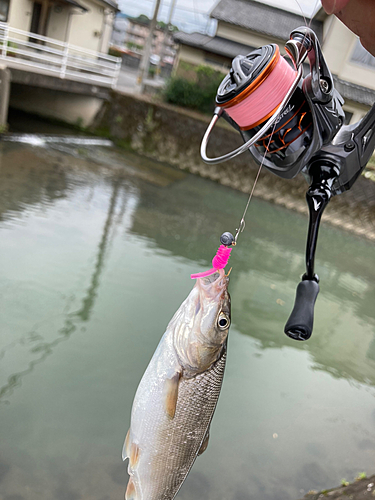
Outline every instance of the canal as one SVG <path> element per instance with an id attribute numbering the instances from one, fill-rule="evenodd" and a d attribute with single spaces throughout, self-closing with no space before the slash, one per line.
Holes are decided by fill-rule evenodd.
<path id="1" fill-rule="evenodd" d="M 169 320 L 193 286 L 189 273 L 207 269 L 223 231 L 234 231 L 247 199 L 246 195 L 214 183 L 113 148 L 39 141 L 35 145 L 0 142 L 0 430 L 0 499 L 5 500 L 98 500 L 123 498 L 127 480 L 126 465 L 121 460 L 122 444 L 129 425 L 131 405 L 138 382 Z M 332 488 L 344 478 L 351 481 L 360 472 L 374 473 L 375 458 L 375 244 L 322 223 L 316 266 L 321 279 L 313 337 L 306 343 L 293 342 L 283 334 L 283 327 L 293 305 L 296 284 L 304 270 L 305 217 L 255 198 L 249 212 L 246 229 L 231 256 L 232 325 L 229 337 L 227 368 L 207 450 L 196 462 L 177 498 L 215 500 L 296 500 L 312 489 Z"/>

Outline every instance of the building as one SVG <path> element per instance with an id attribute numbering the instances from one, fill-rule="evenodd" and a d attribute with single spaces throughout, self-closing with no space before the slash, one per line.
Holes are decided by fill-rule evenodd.
<path id="1" fill-rule="evenodd" d="M 121 47 L 125 46 L 125 40 L 127 33 L 129 23 L 128 16 L 121 12 L 116 15 L 114 22 L 111 39 L 111 44 L 117 47 Z"/>
<path id="2" fill-rule="evenodd" d="M 150 32 L 149 25 L 149 19 L 145 16 L 141 16 L 137 19 L 131 18 L 128 19 L 128 26 L 123 41 L 123 46 L 139 54 L 141 54 Z M 165 41 L 165 26 L 162 25 L 157 27 L 154 33 L 151 52 L 151 55 L 155 56 L 158 58 L 162 57 L 164 62 L 171 64 L 173 64 L 176 53 L 176 44 L 171 33 L 168 33 Z"/>
<path id="3" fill-rule="evenodd" d="M 114 18 L 118 9 L 116 0 L 0 0 L 0 21 L 5 22 L 12 28 L 48 37 L 87 49 L 107 54 L 108 50 Z"/>
<path id="4" fill-rule="evenodd" d="M 197 33 L 177 33 L 174 37 L 179 46 L 175 68 L 177 73 L 183 74 L 189 66 L 204 64 L 210 65 L 224 73 L 230 68 L 232 59 L 237 55 L 245 55 L 254 49 L 265 44 L 274 43 L 279 45 L 281 52 L 285 54 L 284 45 L 292 30 L 307 23 L 302 16 L 252 0 L 220 0 L 209 15 L 218 22 L 214 37 Z M 320 40 L 325 57 L 333 75 L 337 89 L 345 99 L 345 110 L 348 122 L 354 122 L 361 118 L 375 101 L 375 59 L 360 44 L 357 37 L 334 16 L 328 16 L 321 8 L 312 19 L 307 19 Z"/>

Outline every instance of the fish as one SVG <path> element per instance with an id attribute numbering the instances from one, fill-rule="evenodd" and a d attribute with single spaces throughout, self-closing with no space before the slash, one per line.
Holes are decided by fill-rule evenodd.
<path id="1" fill-rule="evenodd" d="M 207 447 L 209 438 L 209 429 L 219 396 L 223 380 L 227 349 L 227 338 L 231 320 L 230 297 L 228 291 L 229 277 L 221 270 L 209 276 L 197 279 L 193 288 L 188 296 L 171 319 L 138 386 L 132 406 L 130 428 L 126 436 L 122 454 L 123 460 L 129 458 L 128 471 L 129 479 L 125 495 L 125 500 L 170 500 L 174 499 L 187 476 L 197 456 L 203 453 Z"/>

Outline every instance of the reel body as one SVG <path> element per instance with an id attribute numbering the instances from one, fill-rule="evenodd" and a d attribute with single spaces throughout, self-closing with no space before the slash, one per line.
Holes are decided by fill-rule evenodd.
<path id="1" fill-rule="evenodd" d="M 310 215 L 306 252 L 306 272 L 297 288 L 294 308 L 284 330 L 287 335 L 296 340 L 307 340 L 312 334 L 314 305 L 319 291 L 319 278 L 314 272 L 315 253 L 321 216 L 331 197 L 350 189 L 366 165 L 375 148 L 375 104 L 361 121 L 353 125 L 344 125 L 343 99 L 334 87 L 333 78 L 325 61 L 316 35 L 310 28 L 302 27 L 293 31 L 285 45 L 291 64 L 281 57 L 277 45 L 266 45 L 245 56 L 238 56 L 233 60 L 231 70 L 222 82 L 217 92 L 214 116 L 202 141 L 201 150 L 202 159 L 208 163 L 218 163 L 232 158 L 248 150 L 255 161 L 282 178 L 291 179 L 302 171 L 310 185 L 306 197 Z M 226 119 L 243 137 L 245 145 L 218 158 L 208 158 L 206 152 L 209 137 L 219 117 Z M 306 76 L 302 76 L 302 65 L 307 57 L 309 64 L 309 70 Z"/>

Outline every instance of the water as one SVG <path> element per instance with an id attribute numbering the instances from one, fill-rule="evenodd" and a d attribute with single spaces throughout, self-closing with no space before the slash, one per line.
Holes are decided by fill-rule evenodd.
<path id="1" fill-rule="evenodd" d="M 121 462 L 121 447 L 129 424 L 130 410 L 136 387 L 168 321 L 193 286 L 189 274 L 207 269 L 223 230 L 235 230 L 247 197 L 211 182 L 109 148 L 47 143 L 42 147 L 0 142 L 0 297 L 1 325 L 0 348 L 0 499 L 5 500 L 98 500 L 123 498 L 126 482 L 126 465 Z M 214 500 L 290 500 L 301 498 L 308 490 L 334 487 L 343 478 L 351 480 L 360 472 L 374 473 L 375 445 L 375 263 L 373 243 L 325 225 L 321 229 L 316 266 L 321 279 L 313 337 L 306 343 L 293 342 L 283 334 L 283 327 L 293 305 L 296 284 L 304 270 L 306 218 L 254 198 L 249 213 L 247 227 L 231 257 L 232 325 L 229 340 L 227 369 L 207 451 L 199 458 L 177 498 Z"/>

